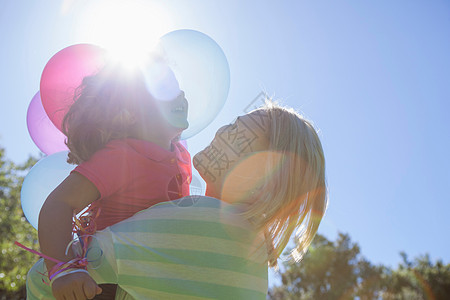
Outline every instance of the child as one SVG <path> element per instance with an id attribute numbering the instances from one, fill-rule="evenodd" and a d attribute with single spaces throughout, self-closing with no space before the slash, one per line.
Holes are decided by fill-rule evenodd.
<path id="1" fill-rule="evenodd" d="M 72 217 L 74 212 L 78 213 L 88 206 L 88 219 L 78 230 L 87 230 L 91 233 L 121 221 L 148 207 L 160 202 L 177 199 L 189 194 L 189 183 L 191 179 L 190 157 L 188 152 L 177 140 L 183 130 L 188 127 L 187 116 L 187 103 L 183 91 L 172 101 L 157 101 L 149 92 L 142 74 L 137 71 L 130 71 L 115 65 L 106 67 L 96 75 L 85 78 L 77 93 L 75 101 L 64 118 L 63 128 L 70 151 L 68 162 L 79 164 L 64 181 L 49 195 L 40 212 L 38 236 L 42 253 L 58 261 L 65 262 L 72 260 L 74 256 L 72 252 L 65 254 L 66 248 L 72 239 Z M 84 270 L 80 261 L 74 261 L 67 270 L 67 265 L 59 265 L 47 258 L 45 263 L 51 279 L 53 294 L 57 299 L 74 296 L 91 298 L 95 295 L 78 295 L 80 286 L 94 285 L 97 294 L 102 293 L 100 289 Z M 78 263 L 80 268 L 73 268 Z"/>

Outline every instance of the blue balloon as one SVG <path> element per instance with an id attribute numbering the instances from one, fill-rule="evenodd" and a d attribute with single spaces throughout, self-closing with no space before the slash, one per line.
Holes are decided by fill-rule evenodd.
<path id="1" fill-rule="evenodd" d="M 227 99 L 230 85 L 230 71 L 228 61 L 221 47 L 209 36 L 199 31 L 184 29 L 170 32 L 161 37 L 158 46 L 158 52 L 165 60 L 174 74 L 179 84 L 179 88 L 184 92 L 189 104 L 188 116 L 189 128 L 182 133 L 181 138 L 186 139 L 195 135 L 208 126 L 214 119 L 223 107 Z"/>
<path id="2" fill-rule="evenodd" d="M 61 151 L 43 158 L 34 165 L 26 176 L 23 183 L 21 191 L 21 202 L 22 208 L 27 219 L 34 228 L 38 229 L 38 220 L 40 211 L 47 197 L 70 173 L 76 166 L 66 163 L 68 151 Z"/>

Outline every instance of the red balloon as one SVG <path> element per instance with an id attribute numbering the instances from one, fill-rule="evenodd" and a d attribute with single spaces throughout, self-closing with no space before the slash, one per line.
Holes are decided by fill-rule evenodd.
<path id="1" fill-rule="evenodd" d="M 82 82 L 83 78 L 94 74 L 102 68 L 105 64 L 105 50 L 95 45 L 89 44 L 77 44 L 65 48 L 56 53 L 47 63 L 42 73 L 40 84 L 40 94 L 43 106 L 49 118 L 58 129 L 62 130 L 62 121 L 65 115 L 74 101 L 74 93 L 76 89 Z"/>

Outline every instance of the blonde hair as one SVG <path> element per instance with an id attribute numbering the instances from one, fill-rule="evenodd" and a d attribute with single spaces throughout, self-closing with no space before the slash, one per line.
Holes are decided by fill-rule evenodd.
<path id="1" fill-rule="evenodd" d="M 138 70 L 128 70 L 119 64 L 108 65 L 94 75 L 85 77 L 75 93 L 74 101 L 63 120 L 63 132 L 67 137 L 66 143 L 69 149 L 68 162 L 78 164 L 89 159 L 95 152 L 102 148 L 111 140 L 132 136 L 135 131 L 136 122 L 145 109 L 150 96 L 145 87 L 144 79 Z"/>
<path id="2" fill-rule="evenodd" d="M 258 192 L 255 196 L 255 200 L 244 213 L 245 217 L 253 221 L 258 228 L 264 231 L 268 245 L 268 260 L 271 267 L 277 266 L 277 261 L 295 230 L 296 248 L 291 251 L 290 256 L 292 260 L 299 261 L 307 249 L 316 233 L 327 206 L 327 192 L 325 176 L 325 160 L 322 146 L 316 131 L 311 123 L 292 109 L 282 107 L 272 101 L 266 101 L 265 106 L 259 109 L 267 114 L 269 122 L 268 134 L 269 142 L 269 148 L 263 181 Z"/>

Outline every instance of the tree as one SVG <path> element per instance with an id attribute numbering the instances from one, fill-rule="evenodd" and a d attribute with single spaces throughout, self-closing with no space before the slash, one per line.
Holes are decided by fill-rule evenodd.
<path id="1" fill-rule="evenodd" d="M 340 234 L 335 243 L 329 241 L 323 236 L 318 234 L 313 241 L 308 252 L 301 262 L 293 264 L 284 264 L 285 271 L 281 274 L 283 286 L 277 287 L 268 292 L 271 299 L 353 299 L 357 296 L 361 299 L 376 299 L 379 295 L 379 290 L 378 285 L 381 279 L 383 271 L 383 267 L 379 266 L 374 266 L 360 255 L 360 251 L 359 246 L 351 241 L 348 235 Z"/>
<path id="2" fill-rule="evenodd" d="M 446 265 L 440 260 L 433 264 L 430 259 L 429 255 L 424 255 L 414 259 L 412 262 L 408 260 L 406 253 L 401 253 L 403 261 L 399 266 L 397 270 L 391 271 L 385 276 L 390 280 L 386 280 L 386 290 L 384 294 L 384 299 L 394 300 L 413 299 L 428 299 L 437 300 L 450 298 L 450 264 Z"/>
<path id="3" fill-rule="evenodd" d="M 285 263 L 281 273 L 282 285 L 271 289 L 269 293 L 269 299 L 357 299 L 420 300 L 428 299 L 433 300 L 450 299 L 450 264 L 446 265 L 440 260 L 433 264 L 429 256 L 425 255 L 409 261 L 405 253 L 401 253 L 403 261 L 395 270 L 381 265 L 376 267 L 360 255 L 360 248 L 356 243 L 352 243 L 348 235 L 340 234 L 335 242 L 331 242 L 321 235 L 316 236 L 308 252 L 301 262 L 293 264 Z"/>
<path id="4" fill-rule="evenodd" d="M 7 160 L 4 156 L 4 149 L 0 147 L 0 249 L 1 253 L 0 268 L 0 299 L 16 299 L 25 298 L 25 291 L 26 275 L 29 269 L 39 257 L 22 249 L 13 244 L 17 241 L 34 249 L 38 249 L 37 231 L 28 223 L 21 208 L 20 199 L 20 192 L 24 177 L 29 169 L 37 160 L 32 158 L 22 165 L 17 165 L 12 162 Z"/>

